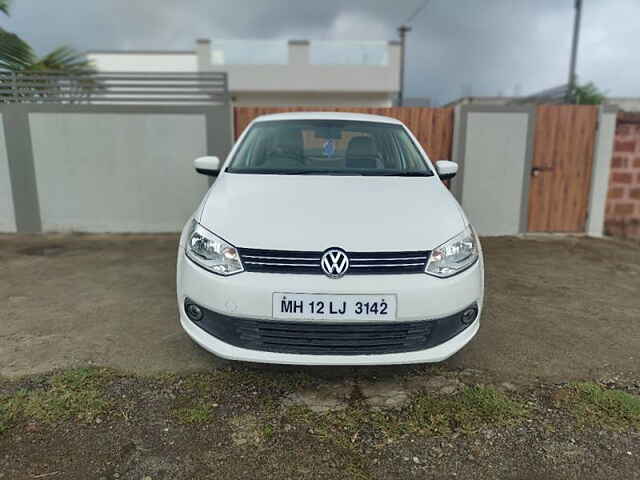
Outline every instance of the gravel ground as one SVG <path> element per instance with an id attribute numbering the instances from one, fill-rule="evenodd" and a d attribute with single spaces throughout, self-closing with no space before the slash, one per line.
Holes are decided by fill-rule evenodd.
<path id="1" fill-rule="evenodd" d="M 478 383 L 491 377 L 479 370 L 451 370 L 429 367 L 388 380 L 363 375 L 328 379 L 242 368 L 188 376 L 138 377 L 108 371 L 98 387 L 48 386 L 52 378 L 34 376 L 1 385 L 0 404 L 0 479 L 22 480 L 40 478 L 83 479 L 258 479 L 390 479 L 394 478 L 559 479 L 636 479 L 640 466 L 640 383 L 615 383 L 597 387 L 606 392 L 626 392 L 636 405 L 621 411 L 621 403 L 581 404 L 572 394 L 574 386 L 552 383 L 523 385 Z M 31 399 L 2 432 L 3 398 Z M 102 403 L 73 400 L 97 387 Z M 381 398 L 379 392 L 392 392 Z"/>
<path id="2" fill-rule="evenodd" d="M 640 460 L 640 245 L 608 239 L 554 236 L 483 238 L 487 279 L 486 306 L 479 335 L 457 355 L 440 365 L 368 368 L 306 368 L 228 363 L 205 352 L 187 338 L 177 325 L 174 287 L 176 236 L 122 236 L 56 235 L 52 236 L 0 236 L 0 479 L 69 479 L 332 478 L 385 479 L 394 478 L 623 479 L 638 478 Z"/>

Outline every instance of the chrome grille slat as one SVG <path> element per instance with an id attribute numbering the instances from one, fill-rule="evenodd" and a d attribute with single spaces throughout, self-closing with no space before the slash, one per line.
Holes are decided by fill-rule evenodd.
<path id="1" fill-rule="evenodd" d="M 422 256 L 424 257 L 409 257 L 387 258 L 383 258 L 385 259 L 377 258 L 355 258 L 351 260 L 351 262 L 372 261 L 378 261 L 382 260 L 387 261 L 392 261 L 399 260 L 397 261 L 403 260 L 401 261 L 412 260 L 421 260 L 425 262 L 426 262 L 426 257 Z"/>
<path id="2" fill-rule="evenodd" d="M 395 267 L 412 266 L 425 265 L 425 263 L 421 262 L 419 263 L 408 263 L 386 264 L 352 264 L 351 263 L 350 268 L 362 268 L 383 267 Z"/>
<path id="3" fill-rule="evenodd" d="M 320 264 L 323 252 L 311 251 L 269 250 L 238 248 L 245 270 L 250 272 L 324 275 Z M 423 273 L 429 257 L 430 251 L 411 251 L 399 252 L 346 252 L 351 266 L 345 275 L 371 275 L 412 274 Z"/>
<path id="4" fill-rule="evenodd" d="M 246 258 L 252 258 L 262 260 L 295 260 L 316 261 L 320 261 L 320 257 L 307 258 L 297 257 L 278 257 L 268 256 L 248 255 L 243 256 Z"/>
<path id="5" fill-rule="evenodd" d="M 245 261 L 244 264 L 255 265 L 261 265 L 282 266 L 305 267 L 316 267 L 319 265 L 315 264 L 295 263 L 287 263 L 265 262 Z"/>

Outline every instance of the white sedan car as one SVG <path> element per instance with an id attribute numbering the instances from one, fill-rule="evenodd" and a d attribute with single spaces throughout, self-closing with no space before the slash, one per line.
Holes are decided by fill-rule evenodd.
<path id="1" fill-rule="evenodd" d="M 181 326 L 195 342 L 214 354 L 227 359 L 272 363 L 316 365 L 361 365 L 439 362 L 451 356 L 469 342 L 478 330 L 484 287 L 483 257 L 478 239 L 463 211 L 441 180 L 455 176 L 457 164 L 443 160 L 433 164 L 410 131 L 400 122 L 388 117 L 343 113 L 288 113 L 260 117 L 251 122 L 222 165 L 216 157 L 202 157 L 194 161 L 197 172 L 218 177 L 182 232 L 177 260 L 177 293 Z"/>

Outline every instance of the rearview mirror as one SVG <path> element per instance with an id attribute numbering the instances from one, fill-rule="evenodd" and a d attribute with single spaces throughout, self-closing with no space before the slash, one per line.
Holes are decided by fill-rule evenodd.
<path id="1" fill-rule="evenodd" d="M 203 156 L 195 159 L 193 163 L 195 169 L 198 173 L 211 176 L 218 176 L 220 169 L 220 160 L 215 156 Z"/>
<path id="2" fill-rule="evenodd" d="M 451 179 L 455 176 L 458 170 L 458 165 L 454 162 L 446 160 L 440 160 L 436 162 L 436 169 L 439 177 L 443 180 Z"/>

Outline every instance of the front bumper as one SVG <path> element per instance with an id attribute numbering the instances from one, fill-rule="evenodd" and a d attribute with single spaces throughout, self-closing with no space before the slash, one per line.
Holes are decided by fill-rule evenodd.
<path id="1" fill-rule="evenodd" d="M 256 273 L 245 272 L 231 277 L 221 277 L 205 271 L 184 257 L 184 252 L 181 248 L 178 257 L 178 273 L 177 278 L 180 321 L 183 328 L 195 342 L 216 355 L 226 359 L 266 363 L 321 365 L 374 365 L 437 362 L 442 361 L 454 354 L 470 341 L 478 330 L 483 297 L 483 267 L 481 259 L 468 270 L 448 279 L 435 278 L 425 274 L 372 276 L 346 276 L 337 280 L 318 275 L 295 275 Z M 249 348 L 250 344 L 224 341 L 229 339 L 221 335 L 214 336 L 187 318 L 184 309 L 184 302 L 187 298 L 220 316 L 264 323 L 272 321 L 272 292 L 358 294 L 381 294 L 396 293 L 398 300 L 397 319 L 395 323 L 441 320 L 457 314 L 470 305 L 477 304 L 478 314 L 473 323 L 442 343 L 419 350 L 394 353 L 347 354 L 324 354 L 286 353 Z"/>

